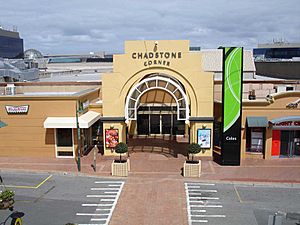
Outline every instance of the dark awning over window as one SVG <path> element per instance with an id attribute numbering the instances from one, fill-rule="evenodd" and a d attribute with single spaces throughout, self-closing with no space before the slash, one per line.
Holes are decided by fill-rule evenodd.
<path id="1" fill-rule="evenodd" d="M 267 117 L 247 117 L 247 123 L 248 127 L 268 127 L 268 121 Z"/>
<path id="2" fill-rule="evenodd" d="M 7 126 L 8 125 L 0 120 L 0 128 L 3 127 Z"/>

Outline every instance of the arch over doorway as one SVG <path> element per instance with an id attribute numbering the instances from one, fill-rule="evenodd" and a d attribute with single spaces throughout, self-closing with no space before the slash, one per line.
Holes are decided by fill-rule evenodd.
<path id="1" fill-rule="evenodd" d="M 188 99 L 184 89 L 178 82 L 170 77 L 168 77 L 157 74 L 157 75 L 148 77 L 142 80 L 131 88 L 126 98 L 125 109 L 125 121 L 133 120 L 137 120 L 137 110 L 139 105 L 140 99 L 146 92 L 156 89 L 165 91 L 169 93 L 174 99 L 176 103 L 177 109 L 177 120 L 184 120 L 188 123 L 190 111 Z"/>

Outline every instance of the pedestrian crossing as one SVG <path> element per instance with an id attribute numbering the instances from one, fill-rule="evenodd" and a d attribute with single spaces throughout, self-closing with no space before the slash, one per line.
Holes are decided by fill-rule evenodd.
<path id="1" fill-rule="evenodd" d="M 224 218 L 227 216 L 218 212 L 223 207 L 218 196 L 218 191 L 215 184 L 211 183 L 191 182 L 185 182 L 185 190 L 187 203 L 188 221 L 189 225 L 196 225 L 205 223 L 209 223 L 211 221 L 217 219 Z M 222 221 L 217 222 L 213 221 L 215 222 L 211 224 L 220 224 Z"/>
<path id="2" fill-rule="evenodd" d="M 95 186 L 90 188 L 89 192 L 86 196 L 87 202 L 81 204 L 82 211 L 76 213 L 77 218 L 78 216 L 78 221 L 82 221 L 77 225 L 107 225 L 109 222 L 122 190 L 124 185 L 124 181 L 120 180 L 105 180 L 101 181 L 95 181 L 94 184 Z"/>

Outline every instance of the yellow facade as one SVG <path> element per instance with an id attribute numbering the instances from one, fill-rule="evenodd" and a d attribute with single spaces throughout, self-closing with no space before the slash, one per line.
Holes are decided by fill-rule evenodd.
<path id="1" fill-rule="evenodd" d="M 185 40 L 178 41 L 176 40 L 160 40 L 156 41 L 125 41 L 125 54 L 114 55 L 113 73 L 104 74 L 102 78 L 103 118 L 124 118 L 124 120 L 113 126 L 118 127 L 120 134 L 120 141 L 126 142 L 126 135 L 124 135 L 128 125 L 129 134 L 133 134 L 136 129 L 131 126 L 135 126 L 136 121 L 127 121 L 124 123 L 125 118 L 125 103 L 130 90 L 148 76 L 155 73 L 158 76 L 162 76 L 177 80 L 182 84 L 186 94 L 190 111 L 189 118 L 196 118 L 195 121 L 186 120 L 186 132 L 190 125 L 190 142 L 197 142 L 197 129 L 202 127 L 204 123 L 207 128 L 212 128 L 212 121 L 207 121 L 203 118 L 213 118 L 213 74 L 208 72 L 204 72 L 202 66 L 202 52 L 189 52 L 189 41 Z M 112 154 L 111 149 L 105 147 L 105 154 L 108 155 Z M 204 154 L 208 156 L 212 156 L 212 147 Z M 151 93 L 144 93 L 149 95 L 151 100 Z M 202 117 L 205 122 L 200 122 Z M 105 127 L 110 126 L 109 122 Z M 105 140 L 105 131 L 103 131 L 104 137 Z"/>

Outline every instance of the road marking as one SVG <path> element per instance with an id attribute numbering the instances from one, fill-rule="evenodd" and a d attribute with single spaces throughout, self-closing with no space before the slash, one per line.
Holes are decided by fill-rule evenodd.
<path id="1" fill-rule="evenodd" d="M 96 218 L 92 218 L 91 221 L 106 221 L 107 219 Z"/>
<path id="2" fill-rule="evenodd" d="M 192 201 L 194 200 L 188 202 L 193 203 L 204 203 L 202 204 L 209 203 L 220 204 L 220 202 L 208 201 Z"/>
<path id="3" fill-rule="evenodd" d="M 202 186 L 200 185 L 207 186 L 215 186 L 215 184 L 211 183 L 213 184 L 207 183 L 198 183 L 195 182 L 191 183 L 185 183 L 189 186 Z"/>
<path id="4" fill-rule="evenodd" d="M 237 189 L 235 185 L 234 184 L 234 189 L 237 196 L 240 202 L 240 203 L 244 203 L 243 202 Z"/>
<path id="5" fill-rule="evenodd" d="M 216 193 L 218 191 L 216 190 L 207 190 L 203 189 L 205 190 L 197 190 L 193 191 L 192 192 L 208 192 Z M 189 191 L 191 190 L 188 191 L 190 192 L 191 192 L 192 191 Z"/>
<path id="6" fill-rule="evenodd" d="M 121 184 L 120 185 L 124 182 L 120 181 L 95 181 L 94 183 L 98 184 L 102 184 L 102 183 L 106 184 L 107 183 L 112 184 L 110 183 L 115 184 L 113 183 L 117 184 Z"/>
<path id="7" fill-rule="evenodd" d="M 205 210 L 189 210 L 192 212 L 198 212 L 205 213 L 207 211 Z"/>
<path id="8" fill-rule="evenodd" d="M 207 220 L 190 220 L 191 223 L 206 223 L 209 221 Z"/>
<path id="9" fill-rule="evenodd" d="M 115 195 L 86 195 L 87 198 L 97 198 L 108 197 L 112 197 L 113 198 L 117 196 Z"/>
<path id="10" fill-rule="evenodd" d="M 77 216 L 100 216 L 105 214 L 93 213 L 76 213 Z"/>
<path id="11" fill-rule="evenodd" d="M 77 224 L 80 225 L 104 225 L 102 224 L 96 224 L 92 223 L 94 224 Z"/>
<path id="12" fill-rule="evenodd" d="M 120 187 L 120 185 L 116 185 L 111 184 L 107 186 L 111 187 Z"/>
<path id="13" fill-rule="evenodd" d="M 110 209 L 101 209 L 97 208 L 96 211 L 110 211 Z M 103 215 L 104 215 L 104 214 L 103 213 Z M 108 214 L 107 213 L 107 215 L 108 215 Z"/>
<path id="14" fill-rule="evenodd" d="M 195 199 L 206 200 L 204 199 L 211 200 L 219 200 L 219 197 L 190 197 L 190 199 Z"/>
<path id="15" fill-rule="evenodd" d="M 201 208 L 205 207 L 210 208 L 221 208 L 224 206 L 220 205 L 193 205 L 190 207 L 196 207 L 197 209 L 197 207 Z"/>
<path id="16" fill-rule="evenodd" d="M 28 189 L 37 189 L 41 186 L 53 176 L 54 175 L 50 175 L 41 182 L 37 185 L 35 186 L 26 186 L 10 185 L 5 185 L 6 187 L 13 188 Z"/>
<path id="17" fill-rule="evenodd" d="M 204 217 L 213 218 L 224 218 L 227 216 L 225 215 L 191 215 L 191 217 L 197 217 L 206 218 Z"/>
<path id="18" fill-rule="evenodd" d="M 92 191 L 105 190 L 114 190 L 118 191 L 120 189 L 116 188 L 91 188 Z"/>
<path id="19" fill-rule="evenodd" d="M 83 207 L 93 207 L 108 206 L 112 206 L 113 204 L 104 203 L 102 204 L 82 204 Z"/>

